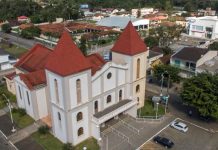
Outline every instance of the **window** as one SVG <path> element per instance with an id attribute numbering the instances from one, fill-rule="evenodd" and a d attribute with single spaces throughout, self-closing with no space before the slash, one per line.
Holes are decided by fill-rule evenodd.
<path id="1" fill-rule="evenodd" d="M 22 97 L 20 85 L 19 87 L 18 85 L 20 99 L 22 100 Z"/>
<path id="2" fill-rule="evenodd" d="M 110 73 L 107 74 L 107 79 L 110 79 L 112 75 L 111 71 Z"/>
<path id="3" fill-rule="evenodd" d="M 94 104 L 94 108 L 96 114 L 98 111 L 98 101 L 95 101 Z"/>
<path id="4" fill-rule="evenodd" d="M 54 79 L 55 88 L 56 102 L 59 103 L 59 97 L 58 84 L 57 79 Z"/>
<path id="5" fill-rule="evenodd" d="M 203 26 L 196 26 L 196 30 L 203 31 Z"/>
<path id="6" fill-rule="evenodd" d="M 82 127 L 81 126 L 78 130 L 78 136 L 79 136 L 83 135 L 84 131 Z"/>
<path id="7" fill-rule="evenodd" d="M 82 112 L 79 112 L 77 115 L 77 121 L 79 121 L 83 119 L 83 115 Z"/>
<path id="8" fill-rule="evenodd" d="M 30 105 L 29 94 L 27 90 L 26 93 L 29 106 Z"/>
<path id="9" fill-rule="evenodd" d="M 123 100 L 122 99 L 122 90 L 120 90 L 119 93 L 119 101 Z"/>
<path id="10" fill-rule="evenodd" d="M 140 76 L 140 59 L 137 59 L 137 75 L 136 75 L 138 79 Z"/>
<path id="11" fill-rule="evenodd" d="M 76 83 L 77 97 L 77 104 L 80 104 L 81 102 L 81 81 L 82 80 L 78 79 L 77 78 Z"/>
<path id="12" fill-rule="evenodd" d="M 136 93 L 140 92 L 140 85 L 137 85 L 136 88 Z"/>
<path id="13" fill-rule="evenodd" d="M 107 103 L 110 103 L 111 101 L 111 95 L 108 95 L 107 98 Z"/>
<path id="14" fill-rule="evenodd" d="M 190 64 L 189 62 L 186 62 L 186 67 L 189 68 Z"/>
<path id="15" fill-rule="evenodd" d="M 59 111 L 58 114 L 58 120 L 61 121 L 61 115 Z"/>
<path id="16" fill-rule="evenodd" d="M 176 66 L 180 66 L 180 60 L 175 60 L 175 64 Z"/>

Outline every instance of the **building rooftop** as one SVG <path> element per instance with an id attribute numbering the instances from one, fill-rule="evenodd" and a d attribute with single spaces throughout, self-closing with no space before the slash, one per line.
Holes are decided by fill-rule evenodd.
<path id="1" fill-rule="evenodd" d="M 147 51 L 147 47 L 145 43 L 142 40 L 139 35 L 130 21 L 129 22 L 128 24 L 114 45 L 112 49 L 113 52 L 122 53 L 120 54 L 130 55 L 130 56 L 134 55 Z"/>
<path id="2" fill-rule="evenodd" d="M 205 49 L 193 47 L 185 47 L 179 51 L 172 56 L 172 58 L 176 58 L 178 59 L 185 60 L 189 61 L 196 62 L 204 55 L 210 50 L 206 49 Z"/>
<path id="3" fill-rule="evenodd" d="M 203 71 L 207 71 L 211 73 L 218 73 L 218 56 L 217 56 L 212 59 L 208 61 L 207 61 L 203 64 L 197 68 L 198 70 Z"/>
<path id="4" fill-rule="evenodd" d="M 142 19 L 134 18 L 136 17 L 121 16 L 110 16 L 112 17 L 107 17 L 102 19 L 98 22 L 97 23 L 98 25 L 110 27 L 118 27 L 122 29 L 124 29 L 127 25 L 129 21 L 133 21 L 132 22 L 139 20 L 143 20 Z"/>

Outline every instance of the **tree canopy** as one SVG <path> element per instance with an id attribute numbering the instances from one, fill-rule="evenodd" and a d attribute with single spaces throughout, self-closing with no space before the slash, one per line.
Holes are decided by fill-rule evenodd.
<path id="1" fill-rule="evenodd" d="M 211 50 L 218 50 L 218 42 L 213 42 L 213 43 L 209 45 L 208 49 Z"/>
<path id="2" fill-rule="evenodd" d="M 181 94 L 181 96 L 184 102 L 186 102 L 197 109 L 202 116 L 204 116 L 208 117 L 209 116 L 218 119 L 218 75 L 214 75 L 207 73 L 202 73 L 195 76 L 194 76 L 191 78 L 186 80 L 183 85 L 183 90 Z"/>
<path id="3" fill-rule="evenodd" d="M 159 80 L 161 79 L 161 75 L 165 72 L 166 72 L 165 75 L 169 75 L 168 74 L 170 75 L 170 80 L 173 82 L 179 82 L 180 80 L 180 78 L 178 74 L 180 73 L 180 69 L 177 68 L 169 65 L 165 65 L 161 64 L 160 65 L 156 65 L 153 69 L 154 73 L 154 76 Z"/>

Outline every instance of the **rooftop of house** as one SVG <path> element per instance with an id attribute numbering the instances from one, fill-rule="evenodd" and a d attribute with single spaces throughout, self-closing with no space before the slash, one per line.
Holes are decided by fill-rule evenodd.
<path id="1" fill-rule="evenodd" d="M 196 62 L 204 55 L 209 51 L 208 49 L 204 49 L 195 47 L 185 47 L 179 51 L 173 55 L 172 54 L 172 58 L 180 59 L 181 60 L 185 60 L 189 61 Z"/>
<path id="2" fill-rule="evenodd" d="M 217 56 L 212 59 L 205 62 L 205 63 L 198 67 L 199 70 L 203 71 L 207 71 L 213 73 L 218 73 L 218 66 L 217 68 L 218 64 L 218 56 Z"/>
<path id="3" fill-rule="evenodd" d="M 134 55 L 147 51 L 147 47 L 146 45 L 137 32 L 134 27 L 131 21 L 129 21 L 129 22 L 124 30 L 114 45 L 112 49 L 113 52 L 122 53 L 120 54 L 130 55 L 130 56 Z"/>
<path id="4" fill-rule="evenodd" d="M 107 17 L 102 19 L 98 22 L 97 23 L 98 25 L 110 27 L 118 27 L 122 29 L 124 29 L 127 25 L 130 20 L 133 22 L 137 21 L 138 20 L 143 20 L 138 18 L 126 16 L 110 16 L 112 17 Z"/>

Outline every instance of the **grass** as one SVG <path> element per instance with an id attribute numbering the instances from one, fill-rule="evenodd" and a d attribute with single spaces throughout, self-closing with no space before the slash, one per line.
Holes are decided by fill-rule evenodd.
<path id="1" fill-rule="evenodd" d="M 49 150 L 61 150 L 63 146 L 63 143 L 56 138 L 52 135 L 49 133 L 48 133 L 44 135 L 39 133 L 40 132 L 36 132 L 32 134 L 33 139 L 43 147 L 44 149 Z"/>
<path id="2" fill-rule="evenodd" d="M 139 112 L 140 114 L 140 116 L 155 116 L 156 114 L 156 110 L 154 109 L 153 102 L 150 100 L 146 100 L 144 104 L 144 105 L 145 106 L 140 109 L 138 109 L 137 113 L 139 116 Z M 158 109 L 158 116 L 163 115 L 164 115 L 165 111 L 164 105 L 159 104 Z M 140 112 L 141 111 L 141 114 Z"/>
<path id="3" fill-rule="evenodd" d="M 0 48 L 2 48 L 3 49 L 11 55 L 15 57 L 16 58 L 18 58 L 26 52 L 29 51 L 27 49 L 11 44 L 9 47 L 9 45 L 4 43 L 0 43 Z"/>
<path id="4" fill-rule="evenodd" d="M 98 144 L 96 139 L 92 138 L 90 138 L 86 140 L 75 146 L 75 150 L 81 150 L 84 148 L 82 147 L 87 147 L 87 150 L 100 150 L 100 148 Z"/>
<path id="5" fill-rule="evenodd" d="M 27 114 L 22 116 L 19 112 L 12 112 L 13 118 L 16 124 L 19 128 L 24 128 L 32 124 L 34 121 L 31 117 L 27 115 Z"/>

